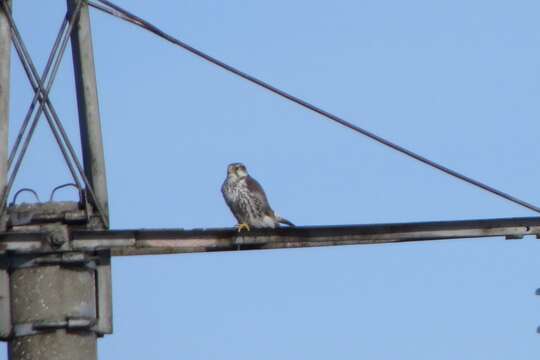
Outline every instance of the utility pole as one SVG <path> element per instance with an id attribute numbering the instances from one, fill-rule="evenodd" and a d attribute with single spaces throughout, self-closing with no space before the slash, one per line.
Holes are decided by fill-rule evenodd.
<path id="1" fill-rule="evenodd" d="M 108 225 L 108 204 L 104 161 L 88 5 L 80 0 L 67 0 L 67 16 L 71 17 L 75 10 L 80 11 L 73 18 L 71 37 L 85 175 L 90 185 L 80 202 L 51 202 L 9 207 L 2 231 L 26 240 L 30 233 L 37 230 L 47 234 L 43 242 L 43 251 L 20 254 L 9 252 L 0 252 L 0 338 L 8 341 L 8 355 L 10 360 L 97 360 L 97 337 L 112 332 L 110 252 L 97 250 L 87 251 L 72 251 L 69 246 L 70 234 L 73 230 L 104 230 Z M 10 50 L 12 30 L 4 11 L 0 11 L 0 186 L 5 187 L 8 170 L 8 123 Z M 98 209 L 103 212 L 100 222 L 95 215 Z M 92 189 L 95 195 L 91 200 L 88 191 Z M 40 101 L 44 104 L 46 95 L 40 95 Z"/>

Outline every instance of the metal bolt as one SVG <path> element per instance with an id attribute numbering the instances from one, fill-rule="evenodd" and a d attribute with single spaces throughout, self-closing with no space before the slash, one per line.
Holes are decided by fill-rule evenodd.
<path id="1" fill-rule="evenodd" d="M 67 230 L 63 227 L 59 227 L 51 229 L 47 237 L 48 242 L 50 243 L 53 248 L 58 248 L 60 247 L 68 241 L 68 237 Z"/>

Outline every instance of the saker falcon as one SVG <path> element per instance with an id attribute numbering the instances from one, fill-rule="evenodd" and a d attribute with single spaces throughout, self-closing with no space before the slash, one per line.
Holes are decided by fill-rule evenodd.
<path id="1" fill-rule="evenodd" d="M 274 228 L 278 227 L 280 223 L 291 226 L 295 225 L 288 220 L 281 217 L 273 211 L 269 204 L 264 191 L 259 183 L 253 178 L 248 173 L 245 165 L 241 163 L 231 163 L 227 169 L 227 176 L 222 186 L 221 191 L 228 206 L 238 222 L 238 231 L 245 229 L 249 231 L 251 227 L 256 228 Z"/>

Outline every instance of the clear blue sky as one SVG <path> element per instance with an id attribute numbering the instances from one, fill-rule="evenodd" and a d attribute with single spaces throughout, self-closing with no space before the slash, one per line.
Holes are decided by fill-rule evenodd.
<path id="1" fill-rule="evenodd" d="M 113 260 L 114 288 L 114 334 L 99 341 L 100 359 L 361 359 L 532 359 L 540 357 L 540 337 L 534 332 L 540 323 L 540 298 L 533 293 L 540 284 L 538 239 L 526 238 L 518 242 L 500 239 L 233 253 L 117 258 Z M 164 1 L 122 0 L 120 4 L 200 49 L 417 152 L 531 202 L 540 204 L 540 121 L 540 3 L 534 0 L 498 1 L 477 0 L 247 1 Z M 242 161 L 265 188 L 274 209 L 298 225 L 371 223 L 528 216 L 532 213 L 421 165 L 234 77 L 133 26 L 93 10 L 92 19 L 113 228 L 226 227 L 235 223 L 218 192 L 228 163 Z M 62 17 L 65 1 L 15 0 L 15 14 L 28 45 L 41 69 Z M 70 180 L 45 126 L 41 126 L 16 185 L 34 187 L 45 199 L 53 186 Z M 65 60 L 51 98 L 78 146 L 76 111 L 70 55 Z M 32 96 L 17 61 L 13 61 L 12 136 Z M 6 359 L 5 345 L 0 345 L 0 359 Z M 67 190 L 60 198 L 74 199 Z"/>

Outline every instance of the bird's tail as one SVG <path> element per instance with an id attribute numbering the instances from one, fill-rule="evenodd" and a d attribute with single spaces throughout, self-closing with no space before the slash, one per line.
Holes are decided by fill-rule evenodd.
<path id="1" fill-rule="evenodd" d="M 282 217 L 277 214 L 275 214 L 275 216 L 277 220 L 277 222 L 283 224 L 293 227 L 295 227 L 295 225 L 291 222 L 288 220 Z"/>

